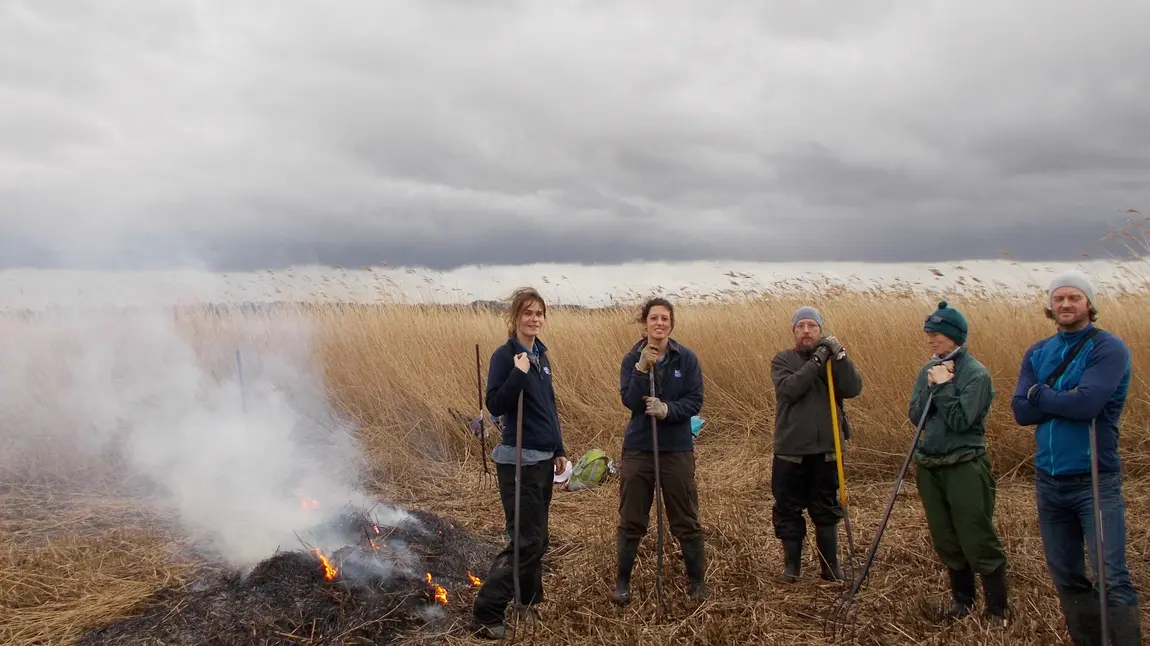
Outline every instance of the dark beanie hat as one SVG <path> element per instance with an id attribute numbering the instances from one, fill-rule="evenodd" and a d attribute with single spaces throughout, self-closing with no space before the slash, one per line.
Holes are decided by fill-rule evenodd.
<path id="1" fill-rule="evenodd" d="M 792 329 L 797 326 L 799 321 L 806 319 L 812 320 L 821 327 L 825 326 L 820 312 L 815 308 L 811 306 L 804 306 L 797 309 L 792 316 Z"/>
<path id="2" fill-rule="evenodd" d="M 958 345 L 964 345 L 967 339 L 968 331 L 968 325 L 966 319 L 959 310 L 949 307 L 947 301 L 941 301 L 936 311 L 926 317 L 924 324 L 924 331 L 941 333 L 951 339 Z"/>

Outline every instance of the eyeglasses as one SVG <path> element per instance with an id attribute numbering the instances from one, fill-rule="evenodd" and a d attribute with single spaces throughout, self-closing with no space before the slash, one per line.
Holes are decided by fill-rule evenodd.
<path id="1" fill-rule="evenodd" d="M 940 316 L 936 315 L 929 315 L 924 319 L 924 323 L 942 323 L 944 319 Z"/>

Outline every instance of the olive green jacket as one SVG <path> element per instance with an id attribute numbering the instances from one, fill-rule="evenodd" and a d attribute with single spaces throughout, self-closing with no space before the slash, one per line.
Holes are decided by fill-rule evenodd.
<path id="1" fill-rule="evenodd" d="M 963 347 L 958 350 L 952 358 L 954 362 L 954 374 L 951 380 L 942 384 L 928 385 L 927 371 L 938 361 L 932 360 L 921 368 L 913 388 L 908 410 L 908 416 L 912 424 L 917 426 L 929 393 L 933 391 L 933 397 L 923 430 L 915 451 L 915 462 L 926 467 L 945 466 L 965 462 L 985 453 L 985 419 L 996 396 L 988 370 Z"/>

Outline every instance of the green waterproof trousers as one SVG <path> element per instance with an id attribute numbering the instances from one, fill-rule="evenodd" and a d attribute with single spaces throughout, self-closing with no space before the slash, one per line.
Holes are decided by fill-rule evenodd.
<path id="1" fill-rule="evenodd" d="M 990 574 L 1007 561 L 993 518 L 997 486 L 990 470 L 989 457 L 983 454 L 970 460 L 951 465 L 928 467 L 919 464 L 916 468 L 916 484 L 923 504 L 934 549 L 944 564 L 952 570 L 960 571 L 969 566 L 976 574 Z"/>

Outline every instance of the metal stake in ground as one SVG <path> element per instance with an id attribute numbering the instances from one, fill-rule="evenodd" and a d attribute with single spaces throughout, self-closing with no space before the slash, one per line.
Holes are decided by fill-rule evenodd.
<path id="1" fill-rule="evenodd" d="M 475 347 L 478 400 L 478 412 L 479 434 L 481 445 L 481 457 L 483 465 L 485 480 L 490 476 L 485 445 L 484 407 L 480 357 L 480 347 L 478 342 Z"/>
<path id="2" fill-rule="evenodd" d="M 244 384 L 242 361 L 240 348 L 237 348 L 235 352 L 237 369 L 237 373 L 241 398 L 241 403 L 243 412 L 247 413 L 246 396 L 246 390 Z"/>
<path id="3" fill-rule="evenodd" d="M 1100 499 L 1099 474 L 1097 442 L 1095 421 L 1091 420 L 1089 431 L 1090 454 L 1091 460 L 1091 477 L 1096 548 L 1096 577 L 1099 595 L 1100 614 L 1101 645 L 1109 643 L 1106 572 L 1105 557 L 1106 553 Z"/>
<path id="4" fill-rule="evenodd" d="M 650 419 L 652 434 L 655 480 L 655 498 L 657 529 L 656 536 L 657 549 L 656 560 L 656 589 L 658 610 L 660 615 L 664 612 L 663 577 L 663 510 L 657 421 L 653 414 Z M 656 398 L 655 366 L 651 366 L 649 370 L 650 398 Z"/>
<path id="5" fill-rule="evenodd" d="M 828 360 L 826 366 L 828 387 L 834 439 L 834 444 L 838 474 L 840 498 L 844 511 L 844 526 L 848 543 L 848 570 L 852 579 L 855 573 L 855 547 L 852 530 L 846 489 L 839 421 L 832 366 L 832 362 Z"/>
<path id="6" fill-rule="evenodd" d="M 854 639 L 854 630 L 857 618 L 858 602 L 855 598 L 863 583 L 873 562 L 896 500 L 900 492 L 907 471 L 922 432 L 933 398 L 933 392 L 929 392 L 923 410 L 898 475 L 895 486 L 886 506 L 882 519 L 871 544 L 861 570 L 849 590 L 840 595 L 833 601 L 828 609 L 824 624 L 824 636 L 838 637 L 849 632 Z"/>

